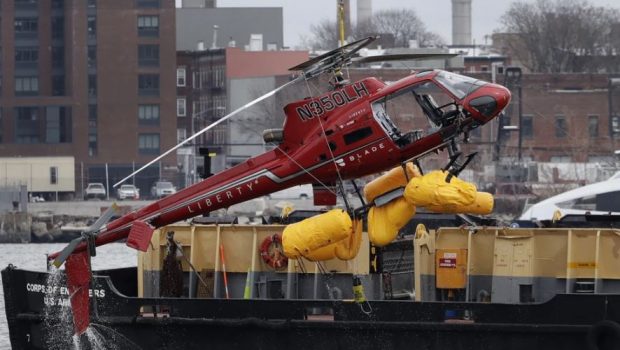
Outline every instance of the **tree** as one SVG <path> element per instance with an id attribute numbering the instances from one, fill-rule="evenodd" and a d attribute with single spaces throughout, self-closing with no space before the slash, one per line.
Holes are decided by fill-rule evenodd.
<path id="1" fill-rule="evenodd" d="M 532 71 L 553 73 L 562 72 L 585 72 L 616 71 L 620 70 L 619 41 L 620 11 L 608 8 L 594 6 L 585 0 L 539 0 L 535 3 L 514 2 L 502 17 L 503 30 L 514 35 L 507 43 L 510 53 Z"/>
<path id="2" fill-rule="evenodd" d="M 419 47 L 427 47 L 442 46 L 446 44 L 441 37 L 434 33 L 427 31 L 425 25 L 418 17 L 414 11 L 410 9 L 393 9 L 391 10 L 384 10 L 376 12 L 370 20 L 358 24 L 352 27 L 349 37 L 357 39 L 373 34 L 383 34 L 388 33 L 394 36 L 396 47 L 408 47 L 410 40 L 417 40 Z M 317 24 L 311 26 L 311 37 L 304 40 L 306 47 L 314 50 L 321 49 L 332 49 L 338 46 L 338 27 L 336 21 L 323 20 Z"/>

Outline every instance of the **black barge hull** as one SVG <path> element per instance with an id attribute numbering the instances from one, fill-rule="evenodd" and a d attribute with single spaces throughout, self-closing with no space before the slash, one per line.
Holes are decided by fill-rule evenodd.
<path id="1" fill-rule="evenodd" d="M 96 284 L 97 315 L 93 317 L 92 332 L 110 348 L 125 349 L 318 349 L 322 350 L 339 349 L 538 349 L 620 349 L 620 295 L 558 295 L 547 302 L 538 304 L 507 304 L 444 302 L 372 301 L 363 308 L 353 301 L 315 300 L 241 300 L 170 298 L 137 298 L 124 295 L 136 295 L 136 269 L 122 269 L 100 272 Z M 78 341 L 72 339 L 72 322 L 65 292 L 56 280 L 55 287 L 48 283 L 49 274 L 15 269 L 10 266 L 2 272 L 7 319 L 13 349 L 69 349 Z M 79 341 L 83 348 L 102 348 L 91 344 L 94 338 L 83 336 Z"/>

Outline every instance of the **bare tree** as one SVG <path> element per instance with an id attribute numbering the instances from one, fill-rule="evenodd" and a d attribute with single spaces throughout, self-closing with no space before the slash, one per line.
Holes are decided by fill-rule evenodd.
<path id="1" fill-rule="evenodd" d="M 304 38 L 302 45 L 309 49 L 316 50 L 326 49 L 329 50 L 338 47 L 339 35 L 338 26 L 336 21 L 323 20 L 317 24 L 312 24 L 310 30 L 312 35 L 308 38 Z"/>
<path id="2" fill-rule="evenodd" d="M 383 10 L 378 12 L 372 17 L 370 27 L 374 27 L 376 33 L 390 33 L 394 35 L 395 39 L 395 45 L 398 47 L 409 47 L 409 40 L 417 40 L 420 47 L 439 46 L 446 45 L 439 35 L 426 30 L 426 27 L 413 10 L 409 9 L 398 9 L 396 10 Z"/>
<path id="3" fill-rule="evenodd" d="M 424 47 L 442 46 L 446 44 L 441 37 L 434 33 L 427 31 L 426 27 L 413 10 L 409 9 L 393 9 L 379 11 L 374 14 L 370 20 L 352 26 L 350 36 L 357 39 L 364 37 L 370 34 L 375 34 L 388 33 L 394 36 L 396 47 L 408 47 L 410 40 L 416 40 L 419 46 Z M 307 48 L 316 49 L 331 49 L 336 47 L 338 42 L 338 27 L 336 21 L 323 20 L 318 24 L 311 26 L 311 38 L 306 38 L 304 44 Z"/>
<path id="4" fill-rule="evenodd" d="M 246 135 L 255 140 L 262 140 L 263 131 L 267 129 L 278 128 L 282 128 L 285 119 L 285 115 L 283 109 L 287 104 L 301 99 L 311 94 L 308 90 L 305 83 L 300 82 L 288 87 L 288 88 L 278 92 L 275 96 L 267 99 L 249 108 L 236 117 L 233 122 L 239 125 Z M 253 87 L 249 89 L 249 93 L 253 98 L 257 98 L 268 92 L 271 87 L 269 89 Z M 276 86 L 283 85 L 286 81 L 285 77 L 280 77 L 276 81 Z"/>
<path id="5" fill-rule="evenodd" d="M 507 42 L 511 53 L 529 69 L 536 72 L 584 72 L 617 71 L 620 65 L 618 53 L 620 39 L 617 38 L 620 33 L 620 11 L 608 8 L 594 6 L 585 0 L 539 0 L 535 3 L 514 2 L 501 19 L 505 32 L 515 34 L 514 38 Z"/>

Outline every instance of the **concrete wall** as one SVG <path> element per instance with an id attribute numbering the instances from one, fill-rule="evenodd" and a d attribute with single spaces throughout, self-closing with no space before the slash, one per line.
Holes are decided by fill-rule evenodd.
<path id="1" fill-rule="evenodd" d="M 12 186 L 8 187 L 0 185 L 0 213 L 11 211 L 27 212 L 28 208 L 28 193 L 26 185 L 16 186 Z M 16 203 L 17 207 L 14 207 Z"/>
<path id="2" fill-rule="evenodd" d="M 28 192 L 75 192 L 75 162 L 74 157 L 8 157 L 6 158 L 0 158 L 0 186 L 7 186 L 26 185 Z M 56 183 L 52 183 L 51 172 L 51 168 L 56 168 Z"/>

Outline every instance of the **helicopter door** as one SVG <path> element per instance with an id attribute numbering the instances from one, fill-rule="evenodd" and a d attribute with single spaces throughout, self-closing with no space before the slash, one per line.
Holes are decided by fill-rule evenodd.
<path id="1" fill-rule="evenodd" d="M 403 147 L 425 136 L 436 132 L 441 126 L 445 126 L 445 117 L 453 111 L 458 112 L 456 101 L 431 81 L 427 81 L 397 91 L 373 102 L 372 106 L 374 117 L 384 130 L 398 146 Z"/>

